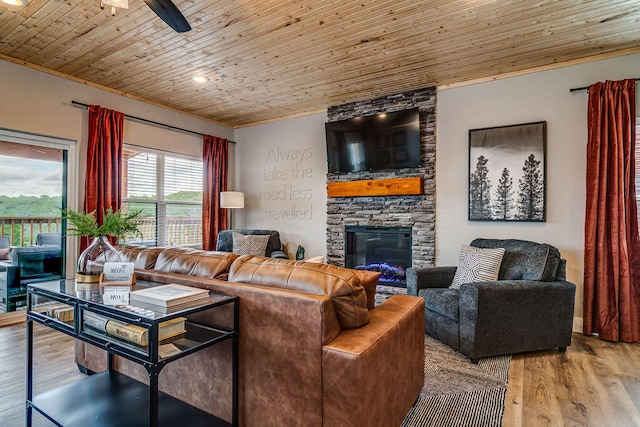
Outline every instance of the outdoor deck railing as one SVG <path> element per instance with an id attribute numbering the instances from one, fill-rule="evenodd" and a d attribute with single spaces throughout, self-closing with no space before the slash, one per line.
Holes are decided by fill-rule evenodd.
<path id="1" fill-rule="evenodd" d="M 187 245 L 200 244 L 202 240 L 202 222 L 201 218 L 176 217 L 168 217 L 165 233 L 167 245 Z M 155 218 L 144 218 L 139 228 L 142 235 L 142 242 L 156 241 L 158 235 L 163 233 L 158 233 Z M 130 241 L 134 243 L 139 239 L 134 239 Z"/>
<path id="2" fill-rule="evenodd" d="M 10 241 L 10 246 L 27 246 L 34 245 L 38 234 L 44 232 L 61 232 L 61 217 L 0 217 L 0 236 L 8 236 Z"/>
<path id="3" fill-rule="evenodd" d="M 0 217 L 0 236 L 9 236 L 11 246 L 27 246 L 34 245 L 38 234 L 44 232 L 61 232 L 61 217 Z M 167 218 L 166 237 L 167 245 L 189 245 L 201 243 L 202 233 L 202 223 L 200 218 L 171 217 Z M 144 218 L 139 228 L 143 236 L 141 242 L 156 242 L 157 230 L 155 218 Z M 133 239 L 134 242 L 141 239 Z"/>

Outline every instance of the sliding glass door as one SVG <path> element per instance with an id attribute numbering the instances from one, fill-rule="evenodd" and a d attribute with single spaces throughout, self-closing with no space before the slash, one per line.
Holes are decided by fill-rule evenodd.
<path id="1" fill-rule="evenodd" d="M 24 304 L 23 294 L 28 283 L 59 279 L 65 277 L 65 252 L 64 225 L 61 219 L 61 209 L 66 207 L 67 171 L 67 150 L 63 149 L 0 140 L 0 312 L 20 309 Z"/>

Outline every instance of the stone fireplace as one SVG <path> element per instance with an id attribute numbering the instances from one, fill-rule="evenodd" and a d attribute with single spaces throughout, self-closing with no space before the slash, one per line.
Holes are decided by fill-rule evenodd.
<path id="1" fill-rule="evenodd" d="M 411 230 L 411 266 L 434 266 L 435 256 L 435 119 L 436 91 L 435 86 L 427 88 L 370 100 L 336 106 L 328 108 L 328 120 L 333 121 L 385 112 L 389 112 L 418 107 L 420 112 L 421 166 L 416 168 L 407 168 L 373 172 L 369 171 L 350 173 L 331 173 L 327 175 L 327 182 L 338 182 L 395 178 L 421 177 L 423 181 L 423 194 L 415 195 L 349 197 L 329 197 L 327 201 L 327 259 L 332 265 L 347 266 L 346 253 L 347 237 L 346 228 L 351 226 L 370 227 L 399 227 Z"/>

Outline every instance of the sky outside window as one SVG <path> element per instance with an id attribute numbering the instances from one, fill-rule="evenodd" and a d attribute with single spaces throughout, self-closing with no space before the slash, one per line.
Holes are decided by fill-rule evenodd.
<path id="1" fill-rule="evenodd" d="M 28 196 L 39 196 L 43 195 L 52 196 L 61 196 L 62 188 L 62 162 L 39 160 L 0 155 L 0 191 L 0 195 L 12 197 L 17 197 L 21 195 Z"/>

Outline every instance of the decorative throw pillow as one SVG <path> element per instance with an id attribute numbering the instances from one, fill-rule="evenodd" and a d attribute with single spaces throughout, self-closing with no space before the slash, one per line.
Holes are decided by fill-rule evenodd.
<path id="1" fill-rule="evenodd" d="M 0 249 L 0 260 L 10 260 L 11 258 L 10 253 L 10 249 L 12 248 L 4 248 Z"/>
<path id="2" fill-rule="evenodd" d="M 462 245 L 459 255 L 458 264 L 453 281 L 449 288 L 454 289 L 460 289 L 460 285 L 464 283 L 491 281 L 497 280 L 499 273 L 502 260 L 505 250 L 504 248 L 488 249 L 477 248 L 472 246 Z"/>
<path id="3" fill-rule="evenodd" d="M 247 255 L 266 256 L 266 249 L 270 235 L 245 235 L 234 232 L 232 233 L 233 245 L 233 253 L 241 255 Z"/>

